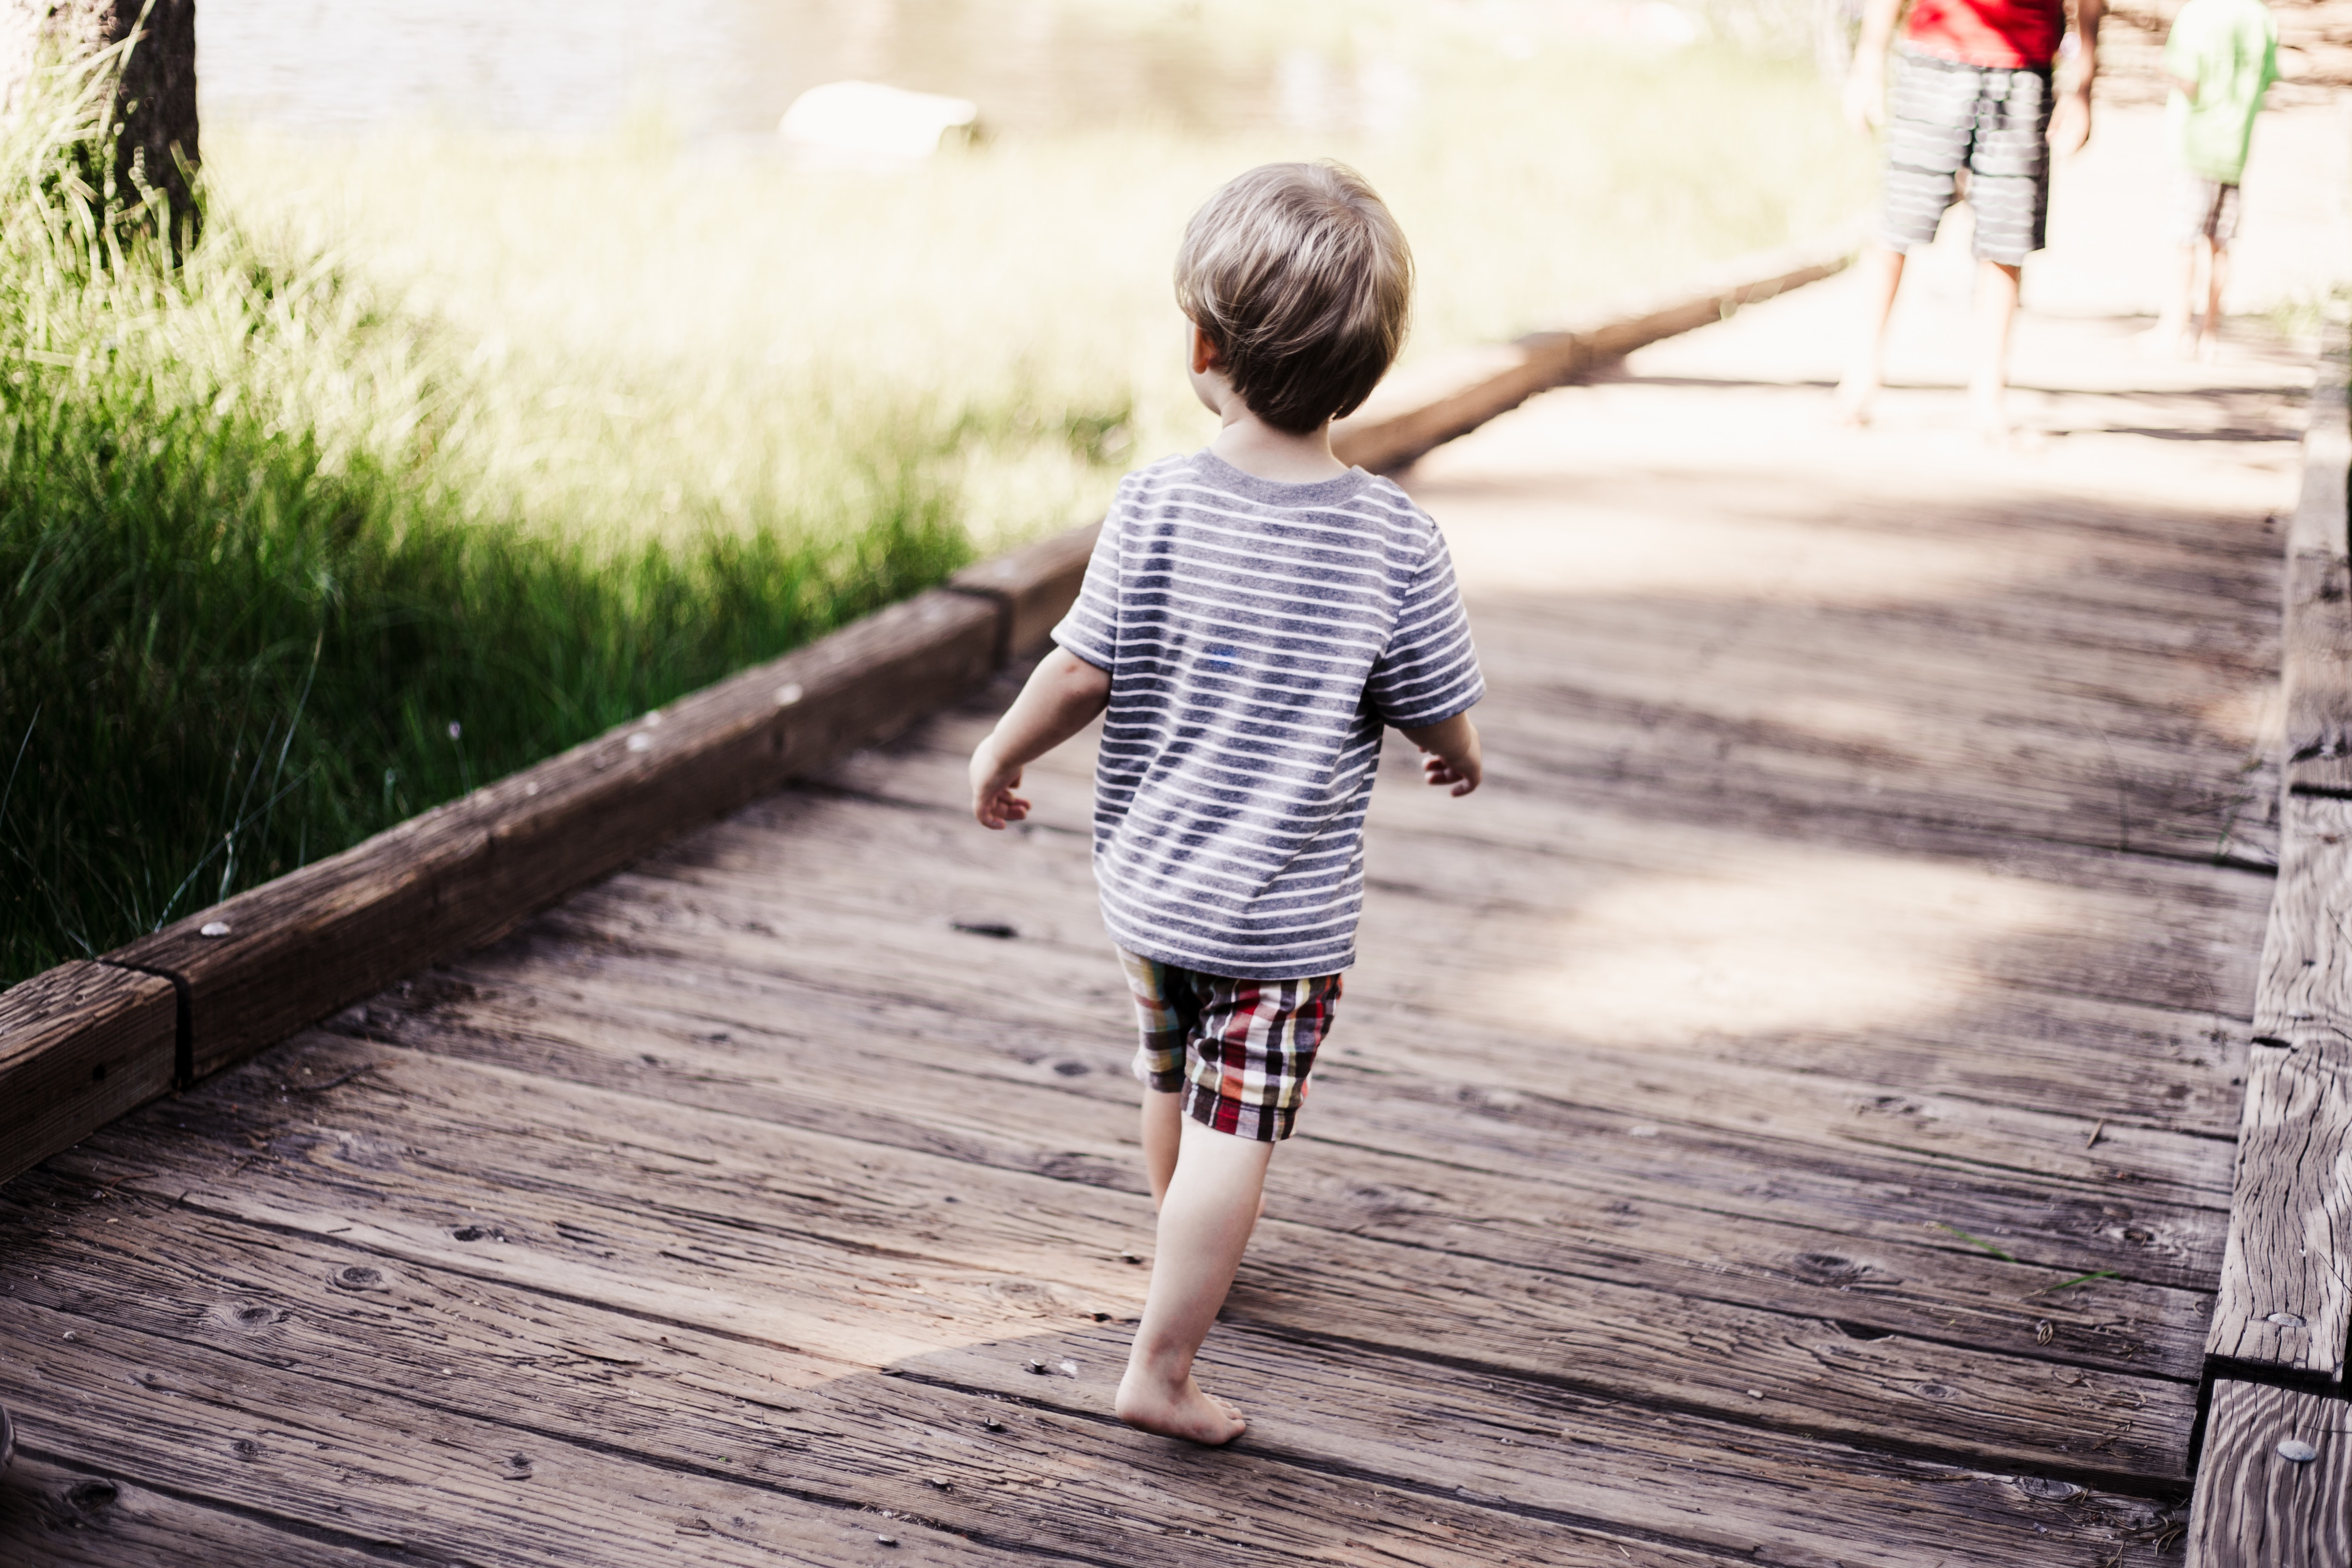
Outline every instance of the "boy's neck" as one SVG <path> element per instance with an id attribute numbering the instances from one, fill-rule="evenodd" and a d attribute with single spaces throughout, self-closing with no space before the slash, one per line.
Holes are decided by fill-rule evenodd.
<path id="1" fill-rule="evenodd" d="M 1238 397 L 1232 397 L 1221 413 L 1223 426 L 1208 449 L 1223 461 L 1250 476 L 1275 483 L 1312 484 L 1341 477 L 1352 471 L 1333 456 L 1328 420 L 1306 433 L 1295 433 L 1276 428 L 1250 412 Z"/>

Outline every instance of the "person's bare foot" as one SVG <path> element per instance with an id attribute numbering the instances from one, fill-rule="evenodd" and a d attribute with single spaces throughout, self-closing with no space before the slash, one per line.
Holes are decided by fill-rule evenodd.
<path id="1" fill-rule="evenodd" d="M 1970 423 L 1978 437 L 1989 446 L 2000 447 L 2010 443 L 2012 433 L 2002 390 L 1972 388 L 1969 399 Z"/>
<path id="2" fill-rule="evenodd" d="M 1246 1429 L 1247 1422 L 1234 1405 L 1206 1394 L 1188 1373 L 1180 1386 L 1171 1387 L 1142 1377 L 1131 1368 L 1121 1382 L 1115 1401 L 1115 1412 L 1121 1421 L 1139 1429 L 1210 1447 L 1230 1444 Z"/>
<path id="3" fill-rule="evenodd" d="M 1865 429 L 1872 422 L 1878 384 L 1866 378 L 1850 375 L 1840 382 L 1833 395 L 1833 410 L 1836 422 L 1848 428 Z"/>

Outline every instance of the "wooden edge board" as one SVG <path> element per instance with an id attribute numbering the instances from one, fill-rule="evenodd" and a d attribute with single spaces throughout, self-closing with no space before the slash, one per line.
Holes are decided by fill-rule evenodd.
<path id="1" fill-rule="evenodd" d="M 2339 321 L 2326 324 L 2315 369 L 2306 430 L 2302 446 L 2302 481 L 2296 507 L 2290 522 L 2289 553 L 2323 552 L 2340 560 L 2352 555 L 2352 537 L 2347 537 L 2347 477 L 2352 477 L 2352 409 L 2347 409 L 2347 374 L 2352 374 L 2352 327 Z"/>
<path id="2" fill-rule="evenodd" d="M 996 660 L 1001 665 L 1041 647 L 1049 631 L 1074 605 L 1100 530 L 1099 521 L 1072 529 L 1009 553 L 962 569 L 949 578 L 949 589 L 990 599 L 1000 606 L 1001 634 Z"/>
<path id="3" fill-rule="evenodd" d="M 1428 402 L 1394 413 L 1368 410 L 1333 425 L 1333 448 L 1342 461 L 1380 472 L 1398 472 L 1436 447 L 1467 433 L 1534 395 L 1654 342 L 1727 318 L 1739 309 L 1841 271 L 1850 261 L 1854 246 L 1842 240 L 1831 246 L 1805 251 L 1780 251 L 1737 265 L 1698 289 L 1563 330 L 1531 334 L 1508 346 L 1515 351 L 1484 366 L 1486 374 Z M 1496 350 L 1476 351 L 1483 362 L 1492 359 Z"/>
<path id="4" fill-rule="evenodd" d="M 2352 795 L 2352 565 L 2338 554 L 2309 549 L 2290 555 L 2286 563 L 2281 678 L 2286 715 L 2285 756 L 2286 785 L 2292 795 Z"/>
<path id="5" fill-rule="evenodd" d="M 579 886 L 612 871 L 671 837 L 888 735 L 984 683 L 993 672 L 999 611 L 970 596 L 934 591 L 877 613 L 811 646 L 748 671 L 373 837 L 360 846 L 205 910 L 108 956 L 115 963 L 179 978 L 188 987 L 193 1073 L 206 1074 L 436 959 L 489 940 Z"/>
<path id="6" fill-rule="evenodd" d="M 0 994 L 0 1181 L 5 1181 L 173 1087 L 178 1047 L 177 1001 L 169 981 L 89 961 L 72 961 Z"/>
<path id="7" fill-rule="evenodd" d="M 2213 1388 L 2206 1440 L 2194 1489 L 2187 1550 L 2187 1568 L 2330 1568 L 2352 1561 L 2352 1406 L 2338 1398 L 2305 1391 L 2222 1379 Z"/>
<path id="8" fill-rule="evenodd" d="M 2352 431 L 2347 431 L 2347 330 L 2331 322 L 2315 372 L 2300 494 L 2286 542 L 2282 681 L 2289 708 L 2280 816 L 2280 868 L 2263 941 L 2229 1228 L 2208 1342 L 2204 1386 L 2191 1447 L 2201 1524 L 2190 1546 L 2190 1563 L 2252 1563 L 2218 1519 L 2239 1507 L 2217 1500 L 2247 1484 L 2238 1432 L 2252 1401 L 2307 1400 L 2341 1386 L 2352 1322 L 2352 1286 L 2343 1272 L 2352 1248 L 2352 579 L 2347 579 L 2347 469 L 2352 467 Z M 2308 1386 L 2257 1388 L 2247 1377 Z"/>

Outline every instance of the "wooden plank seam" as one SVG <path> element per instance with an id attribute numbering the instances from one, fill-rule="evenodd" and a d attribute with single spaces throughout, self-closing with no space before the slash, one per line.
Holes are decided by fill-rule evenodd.
<path id="1" fill-rule="evenodd" d="M 193 1011 L 190 984 L 184 976 L 167 969 L 122 963 L 109 954 L 95 961 L 104 966 L 163 979 L 173 986 L 175 1004 L 175 1037 L 173 1086 L 175 1090 L 187 1088 L 194 1081 Z"/>

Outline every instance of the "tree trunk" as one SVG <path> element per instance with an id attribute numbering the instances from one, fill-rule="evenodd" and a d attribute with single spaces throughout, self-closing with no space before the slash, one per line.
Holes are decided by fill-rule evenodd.
<path id="1" fill-rule="evenodd" d="M 168 223 L 176 247 L 193 237 L 197 216 L 189 184 L 199 155 L 195 46 L 195 0 L 0 0 L 0 98 L 13 104 L 43 47 L 60 47 L 70 57 L 87 57 L 138 36 L 121 68 L 110 131 L 111 194 L 120 211 L 152 198 L 161 209 L 152 214 L 156 227 Z"/>

